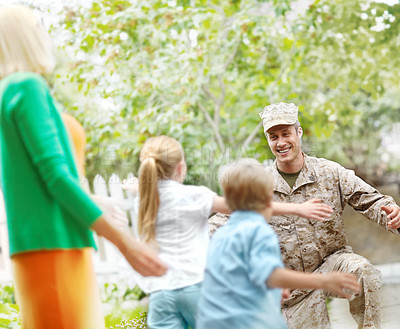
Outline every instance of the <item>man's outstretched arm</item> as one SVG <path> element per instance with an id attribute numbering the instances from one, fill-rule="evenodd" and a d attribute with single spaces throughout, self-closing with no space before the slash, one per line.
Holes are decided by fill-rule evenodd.
<path id="1" fill-rule="evenodd" d="M 339 172 L 339 178 L 342 195 L 342 202 L 348 204 L 356 210 L 385 229 L 390 231 L 396 235 L 400 235 L 400 231 L 398 230 L 400 227 L 400 209 L 391 196 L 384 195 L 357 176 L 355 175 L 354 171 L 340 167 Z"/>

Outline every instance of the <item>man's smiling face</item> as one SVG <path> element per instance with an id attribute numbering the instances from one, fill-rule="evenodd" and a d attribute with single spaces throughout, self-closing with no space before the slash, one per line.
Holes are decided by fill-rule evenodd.
<path id="1" fill-rule="evenodd" d="M 302 155 L 301 146 L 300 140 L 302 135 L 302 130 L 301 126 L 296 129 L 294 125 L 279 125 L 270 128 L 267 132 L 266 135 L 270 148 L 272 152 L 275 156 L 278 163 L 291 164 L 297 160 Z"/>

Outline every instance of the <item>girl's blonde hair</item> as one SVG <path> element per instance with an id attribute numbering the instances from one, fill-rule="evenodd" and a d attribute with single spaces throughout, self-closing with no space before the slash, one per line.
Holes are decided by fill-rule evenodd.
<path id="1" fill-rule="evenodd" d="M 158 210 L 160 203 L 158 189 L 158 181 L 171 178 L 174 174 L 178 163 L 184 159 L 183 149 L 180 143 L 171 137 L 165 136 L 159 136 L 148 139 L 145 143 L 140 153 L 139 186 L 139 194 L 140 198 L 138 218 L 138 232 L 144 241 L 155 244 L 155 230 Z"/>
<path id="2" fill-rule="evenodd" d="M 12 73 L 20 71 L 33 72 L 40 74 L 50 73 L 55 68 L 55 58 L 53 52 L 53 47 L 49 35 L 41 25 L 34 13 L 30 8 L 20 5 L 0 6 L 0 79 Z"/>

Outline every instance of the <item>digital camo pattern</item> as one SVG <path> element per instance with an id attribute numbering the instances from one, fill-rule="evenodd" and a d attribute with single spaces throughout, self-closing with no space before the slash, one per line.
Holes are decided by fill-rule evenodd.
<path id="1" fill-rule="evenodd" d="M 210 217 L 208 221 L 209 225 L 209 236 L 211 237 L 219 227 L 225 225 L 228 219 L 229 219 L 229 215 L 218 213 L 217 213 Z"/>
<path id="2" fill-rule="evenodd" d="M 319 268 L 315 270 L 315 273 L 324 273 L 336 271 L 352 273 L 357 277 L 361 287 L 360 293 L 353 294 L 349 301 L 351 314 L 360 328 L 380 328 L 380 306 L 378 293 L 382 283 L 382 277 L 380 271 L 375 268 L 367 259 L 352 252 L 351 248 L 347 247 L 327 257 L 324 262 Z M 320 290 L 295 290 L 291 292 L 294 299 L 290 298 L 284 302 L 282 309 L 282 313 L 290 329 L 327 329 L 331 328 L 325 299 L 328 297 L 339 297 Z"/>
<path id="3" fill-rule="evenodd" d="M 292 189 L 281 176 L 278 171 L 275 163 L 266 170 L 274 177 L 274 193 L 273 200 L 278 202 L 301 203 L 314 198 L 320 199 L 326 204 L 331 206 L 334 211 L 328 219 L 321 221 L 303 218 L 293 215 L 273 216 L 269 222 L 279 236 L 283 261 L 287 267 L 298 271 L 313 272 L 321 265 L 326 257 L 347 246 L 348 242 L 345 234 L 343 216 L 344 207 L 347 203 L 356 210 L 385 229 L 395 234 L 399 234 L 398 230 L 389 229 L 387 225 L 387 216 L 380 210 L 381 205 L 396 206 L 393 198 L 382 194 L 355 175 L 354 171 L 348 170 L 336 163 L 325 159 L 305 156 L 303 167 Z"/>
<path id="4" fill-rule="evenodd" d="M 274 126 L 283 124 L 288 125 L 292 125 L 298 121 L 298 107 L 293 103 L 288 104 L 288 103 L 279 102 L 279 103 L 272 104 L 264 107 L 262 111 L 258 114 L 263 121 L 264 132 L 267 132 L 270 128 Z"/>
<path id="5" fill-rule="evenodd" d="M 377 293 L 381 283 L 381 275 L 369 262 L 360 256 L 353 254 L 352 250 L 348 243 L 344 230 L 343 211 L 346 204 L 350 205 L 356 210 L 385 229 L 399 235 L 398 230 L 388 229 L 387 224 L 387 216 L 380 210 L 381 205 L 396 206 L 395 201 L 391 197 L 383 195 L 355 175 L 354 171 L 346 169 L 334 162 L 320 158 L 309 157 L 305 155 L 305 163 L 292 190 L 278 172 L 275 163 L 266 170 L 274 177 L 274 201 L 280 202 L 301 203 L 314 198 L 318 198 L 332 207 L 334 211 L 330 217 L 323 222 L 291 215 L 272 217 L 269 222 L 279 236 L 283 262 L 287 268 L 306 272 L 338 270 L 352 272 L 360 277 L 365 291 L 351 303 L 352 314 L 359 324 L 367 328 L 379 328 L 379 301 Z M 282 307 L 289 310 L 295 307 L 301 308 L 303 303 L 309 306 L 316 307 L 317 299 L 321 298 L 319 308 L 325 307 L 325 299 L 320 297 L 321 293 L 299 290 L 295 290 Z M 297 324 L 296 314 L 300 317 L 305 315 L 300 311 L 286 317 L 294 324 L 288 328 L 306 328 L 315 327 L 308 325 L 302 327 Z M 320 316 L 315 318 L 321 321 L 321 326 L 315 328 L 329 328 L 325 322 L 330 320 Z M 312 322 L 312 317 L 308 311 L 308 319 Z M 342 256 L 336 258 L 337 253 Z"/>
<path id="6" fill-rule="evenodd" d="M 333 267 L 347 272 L 351 272 L 360 277 L 364 292 L 351 302 L 351 311 L 353 316 L 360 325 L 366 328 L 379 328 L 379 299 L 376 292 L 379 288 L 381 283 L 380 273 L 366 260 L 360 256 L 354 254 L 348 243 L 344 230 L 343 211 L 346 204 L 350 205 L 356 210 L 388 231 L 398 235 L 400 231 L 387 228 L 387 216 L 380 209 L 381 205 L 396 206 L 395 201 L 390 197 L 382 194 L 355 175 L 354 171 L 348 170 L 336 163 L 325 159 L 306 156 L 304 166 L 292 190 L 277 170 L 276 162 L 266 170 L 274 177 L 274 201 L 280 202 L 301 203 L 317 197 L 332 207 L 334 211 L 328 219 L 322 222 L 291 215 L 272 217 L 269 222 L 278 235 L 280 243 L 283 262 L 287 268 L 308 272 L 323 272 Z M 292 325 L 298 321 L 298 325 L 289 328 L 315 328 L 307 322 L 304 326 L 299 325 L 303 316 L 311 322 L 320 321 L 320 326 L 316 328 L 330 328 L 329 319 L 323 311 L 313 320 L 311 313 L 316 314 L 320 312 L 309 312 L 310 309 L 324 309 L 326 294 L 316 291 L 295 290 L 284 304 L 284 313 Z M 228 216 L 219 213 L 210 218 L 210 236 L 220 226 L 227 222 Z M 353 260 L 357 258 L 352 267 L 345 267 L 351 265 L 347 260 Z M 341 253 L 342 257 L 332 257 Z"/>

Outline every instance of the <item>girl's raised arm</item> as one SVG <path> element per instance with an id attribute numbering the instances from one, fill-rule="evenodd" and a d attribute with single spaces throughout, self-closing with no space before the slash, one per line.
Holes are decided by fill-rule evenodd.
<path id="1" fill-rule="evenodd" d="M 329 217 L 333 211 L 332 207 L 323 203 L 320 199 L 312 199 L 303 203 L 290 203 L 272 202 L 273 216 L 286 215 L 296 215 L 305 218 L 313 219 L 317 220 L 322 221 Z"/>

